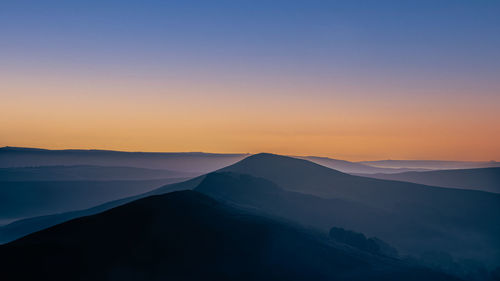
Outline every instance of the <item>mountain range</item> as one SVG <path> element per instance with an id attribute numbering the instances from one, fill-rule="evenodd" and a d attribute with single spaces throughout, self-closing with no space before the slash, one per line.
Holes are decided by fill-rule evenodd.
<path id="1" fill-rule="evenodd" d="M 399 252 L 398 256 L 385 257 L 412 264 L 425 264 L 435 270 L 442 271 L 470 280 L 489 280 L 491 274 L 500 264 L 500 226 L 496 223 L 500 214 L 500 194 L 477 191 L 437 187 L 398 181 L 390 181 L 350 175 L 301 159 L 264 153 L 250 156 L 234 164 L 214 172 L 183 182 L 168 185 L 140 195 L 110 202 L 90 209 L 18 221 L 0 228 L 0 240 L 7 242 L 45 228 L 73 219 L 100 213 L 140 199 L 179 190 L 192 190 L 209 196 L 224 205 L 290 225 L 295 225 L 326 235 L 334 227 L 355 231 L 384 241 Z M 27 237 L 37 237 L 35 232 Z"/>
<path id="2" fill-rule="evenodd" d="M 130 152 L 103 150 L 81 150 L 77 149 L 57 150 L 40 149 L 36 148 L 10 147 L 2 147 L 0 150 L 0 168 L 25 167 L 52 166 L 72 166 L 79 165 L 102 166 L 126 166 L 140 168 L 169 170 L 192 173 L 203 173 L 210 172 L 234 163 L 248 156 L 247 154 L 221 154 L 194 152 L 176 153 L 136 152 Z"/>
<path id="3" fill-rule="evenodd" d="M 106 150 L 87 150 L 77 149 L 55 150 L 19 147 L 0 147 L 0 168 L 27 167 L 52 166 L 80 166 L 84 165 L 95 166 L 125 166 L 139 168 L 156 169 L 201 174 L 211 172 L 237 162 L 252 154 L 224 154 L 193 152 L 130 152 Z M 444 169 L 460 169 L 473 168 L 500 167 L 500 163 L 495 161 L 485 162 L 425 160 L 388 160 L 355 162 L 325 157 L 311 156 L 291 156 L 291 157 L 303 159 L 346 173 L 355 174 L 398 173 L 409 171 L 420 171 Z"/>

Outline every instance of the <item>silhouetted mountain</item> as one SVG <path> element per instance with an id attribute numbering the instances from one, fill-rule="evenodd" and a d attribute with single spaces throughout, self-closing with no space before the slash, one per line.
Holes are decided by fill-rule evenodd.
<path id="1" fill-rule="evenodd" d="M 0 222 L 6 222 L 22 218 L 53 214 L 83 209 L 88 208 L 114 200 L 147 192 L 166 184 L 178 182 L 186 180 L 185 178 L 175 178 L 173 179 L 137 180 L 103 181 L 14 181 L 0 181 Z"/>
<path id="2" fill-rule="evenodd" d="M 13 147 L 2 147 L 0 150 L 0 168 L 17 167 L 50 166 L 61 165 L 85 165 L 108 166 L 125 166 L 154 169 L 164 169 L 194 173 L 204 173 L 213 171 L 236 162 L 247 156 L 246 154 L 218 154 L 194 152 L 178 153 L 129 152 L 98 150 L 51 150 Z"/>
<path id="3" fill-rule="evenodd" d="M 233 209 L 196 192 L 184 191 L 141 199 L 97 215 L 80 218 L 33 234 L 6 245 L 0 246 L 0 271 L 6 280 L 66 280 L 70 279 L 89 280 L 454 280 L 449 276 L 424 269 L 410 266 L 396 260 L 382 258 L 336 246 L 318 235 L 293 226 Z"/>
<path id="4" fill-rule="evenodd" d="M 352 220 L 356 225 L 331 224 L 330 226 L 339 226 L 359 231 L 368 235 L 379 237 L 393 245 L 404 254 L 421 255 L 427 252 L 437 250 L 450 253 L 456 259 L 473 259 L 481 262 L 485 265 L 492 266 L 500 264 L 500 226 L 497 222 L 500 212 L 500 195 L 475 191 L 434 187 L 404 182 L 381 180 L 348 175 L 304 160 L 269 154 L 257 154 L 221 170 L 239 173 L 244 173 L 270 180 L 285 190 L 309 194 L 325 198 L 339 199 L 352 202 L 364 207 L 375 209 L 374 215 L 382 215 L 376 223 L 371 223 L 373 216 L 368 216 L 364 222 Z M 338 216 L 357 214 L 364 214 L 366 209 L 339 211 Z M 326 213 L 322 215 L 328 218 L 333 215 Z"/>
<path id="5" fill-rule="evenodd" d="M 381 179 L 403 181 L 416 183 L 443 187 L 469 189 L 500 193 L 500 167 L 498 168 L 461 169 L 420 172 L 409 172 L 394 174 L 362 174 L 364 176 Z"/>
<path id="6" fill-rule="evenodd" d="M 30 167 L 0 168 L 0 181 L 72 181 L 89 180 L 93 181 L 110 180 L 147 180 L 173 178 L 187 178 L 200 175 L 196 173 L 191 173 L 168 170 L 152 169 L 129 167 L 90 166 L 85 165 L 79 166 L 50 166 Z"/>
<path id="7" fill-rule="evenodd" d="M 367 161 L 357 162 L 359 163 L 376 167 L 385 168 L 393 168 L 422 169 L 434 170 L 439 169 L 439 170 L 448 169 L 466 169 L 477 168 L 496 167 L 500 167 L 500 162 L 492 161 L 475 162 L 469 161 L 452 161 L 430 160 L 380 160 L 376 161 Z"/>
<path id="8" fill-rule="evenodd" d="M 304 160 L 283 156 L 263 153 L 251 156 L 235 164 L 219 170 L 244 174 L 267 179 L 287 190 L 311 194 L 327 198 L 341 198 L 365 203 L 365 204 L 387 210 L 394 210 L 394 208 L 411 207 L 407 204 L 415 205 L 415 200 L 427 201 L 422 207 L 431 204 L 448 204 L 463 203 L 462 200 L 465 196 L 470 203 L 481 200 L 483 204 L 497 201 L 499 196 L 480 192 L 452 189 L 447 189 L 403 182 L 382 180 L 350 175 Z M 427 197 L 435 198 L 429 202 Z"/>
<path id="9" fill-rule="evenodd" d="M 307 160 L 327 167 L 333 169 L 346 173 L 353 174 L 363 174 L 386 173 L 399 173 L 409 171 L 423 170 L 421 169 L 392 168 L 386 168 L 376 167 L 360 163 L 341 160 L 324 157 L 310 156 L 293 156 L 296 158 Z"/>

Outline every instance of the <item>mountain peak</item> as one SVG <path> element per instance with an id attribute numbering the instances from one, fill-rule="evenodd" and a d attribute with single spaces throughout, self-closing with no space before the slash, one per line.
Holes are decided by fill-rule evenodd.
<path id="1" fill-rule="evenodd" d="M 299 159 L 287 156 L 278 155 L 267 153 L 260 153 L 248 157 L 232 165 L 219 170 L 218 172 L 232 172 L 242 174 L 248 174 L 258 178 L 264 178 L 273 182 L 279 186 L 287 190 L 302 192 L 306 192 L 305 187 L 307 187 L 307 191 L 312 192 L 317 189 L 324 186 L 324 182 L 335 182 L 344 180 L 353 176 L 343 173 L 312 162 L 307 160 Z M 318 194 L 323 194 L 326 190 L 318 191 Z M 330 186 L 325 188 L 331 190 Z"/>
<path id="2" fill-rule="evenodd" d="M 292 157 L 281 155 L 272 153 L 264 152 L 262 152 L 260 153 L 254 154 L 244 159 L 268 159 L 285 158 L 292 158 Z"/>
<path id="3" fill-rule="evenodd" d="M 221 169 L 220 171 L 228 171 L 252 174 L 251 172 L 258 170 L 267 170 L 275 172 L 281 170 L 281 171 L 292 170 L 310 171 L 344 174 L 340 172 L 315 163 L 307 160 L 281 155 L 269 153 L 258 153 L 245 158 L 242 160 L 230 166 Z"/>

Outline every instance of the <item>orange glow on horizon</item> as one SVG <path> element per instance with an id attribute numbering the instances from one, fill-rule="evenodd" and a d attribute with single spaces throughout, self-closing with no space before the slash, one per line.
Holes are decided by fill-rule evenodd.
<path id="1" fill-rule="evenodd" d="M 349 160 L 404 159 L 479 160 L 477 161 L 500 160 L 499 96 L 491 95 L 491 99 L 468 98 L 464 95 L 440 95 L 428 96 L 416 95 L 411 97 L 398 95 L 397 91 L 375 92 L 367 87 L 350 88 L 339 84 L 314 86 L 308 85 L 294 87 L 278 85 L 261 87 L 234 84 L 222 85 L 191 85 L 169 81 L 149 83 L 115 80 L 104 82 L 97 80 L 59 79 L 12 77 L 0 84 L 2 102 L 0 106 L 0 146 L 22 146 L 54 149 L 87 148 L 153 152 L 194 151 L 230 153 L 257 153 L 262 151 L 291 155 L 317 155 Z M 373 92 L 369 99 L 359 93 Z"/>

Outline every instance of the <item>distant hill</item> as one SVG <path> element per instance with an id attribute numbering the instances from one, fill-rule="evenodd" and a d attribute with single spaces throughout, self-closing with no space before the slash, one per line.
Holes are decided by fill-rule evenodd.
<path id="1" fill-rule="evenodd" d="M 16 219 L 59 213 L 89 208 L 109 201 L 144 193 L 169 183 L 183 181 L 197 174 L 176 171 L 127 167 L 87 166 L 41 166 L 39 167 L 5 168 L 0 168 L 0 225 Z"/>
<path id="2" fill-rule="evenodd" d="M 198 173 L 192 173 L 167 170 L 139 168 L 133 167 L 120 167 L 100 166 L 79 165 L 75 166 L 50 166 L 28 167 L 4 168 L 0 168 L 0 181 L 74 181 L 87 180 L 94 181 L 117 180 L 147 180 L 173 178 L 184 178 L 193 177 L 199 175 Z"/>
<path id="3" fill-rule="evenodd" d="M 80 181 L 0 181 L 0 224 L 23 218 L 60 213 L 89 208 L 109 201 L 144 193 L 169 183 L 173 183 L 185 180 L 185 178 L 174 178 L 170 179 L 136 180 L 90 181 L 86 180 Z"/>
<path id="4" fill-rule="evenodd" d="M 296 158 L 307 160 L 327 167 L 333 169 L 346 173 L 353 174 L 363 174 L 386 173 L 399 173 L 407 171 L 418 171 L 423 169 L 394 168 L 384 168 L 372 166 L 365 164 L 356 162 L 352 162 L 344 160 L 334 159 L 325 157 L 309 156 L 293 156 Z"/>
<path id="5" fill-rule="evenodd" d="M 490 192 L 500 193 L 500 167 L 495 168 L 462 169 L 449 170 L 445 170 L 421 172 L 408 172 L 393 174 L 359 174 L 364 176 L 381 179 L 403 181 L 429 185 L 453 188 L 458 188 L 476 190 L 480 190 Z"/>
<path id="6" fill-rule="evenodd" d="M 51 150 L 30 148 L 8 147 L 2 147 L 0 150 L 0 168 L 21 167 L 82 165 L 103 166 L 124 166 L 153 169 L 159 169 L 193 173 L 204 173 L 213 171 L 234 163 L 248 156 L 247 154 L 219 154 L 195 152 L 177 153 L 133 152 L 112 151 L 104 150 Z"/>
<path id="7" fill-rule="evenodd" d="M 97 215 L 80 218 L 45 230 L 0 247 L 0 269 L 3 278 L 10 280 L 68 280 L 68 276 L 77 276 L 82 280 L 455 280 L 452 277 L 391 259 L 386 259 L 330 242 L 321 236 L 295 226 L 243 212 L 229 207 L 196 192 L 182 191 L 138 200 Z"/>
<path id="8" fill-rule="evenodd" d="M 383 168 L 393 168 L 398 169 L 402 168 L 409 169 L 422 169 L 433 170 L 456 169 L 466 169 L 477 168 L 496 167 L 500 167 L 500 162 L 492 161 L 475 162 L 469 161 L 452 161 L 430 160 L 380 160 L 378 161 L 367 161 L 357 162 L 359 163 L 371 166 Z"/>

